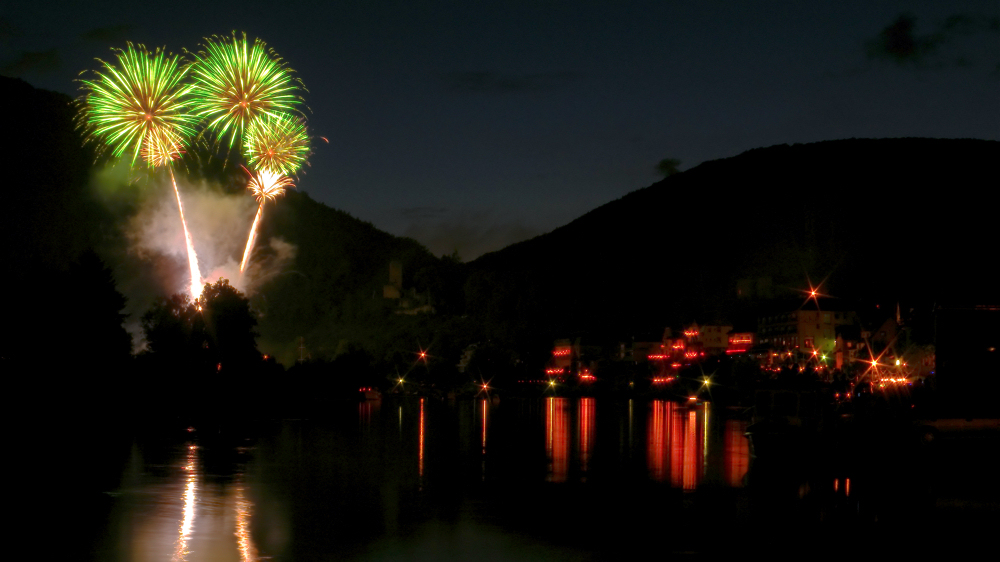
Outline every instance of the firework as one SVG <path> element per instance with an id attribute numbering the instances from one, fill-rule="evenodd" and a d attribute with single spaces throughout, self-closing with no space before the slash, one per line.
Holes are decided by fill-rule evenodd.
<path id="1" fill-rule="evenodd" d="M 197 257 L 184 215 L 183 205 L 170 163 L 178 158 L 186 141 L 193 135 L 197 117 L 189 113 L 188 98 L 192 87 L 182 83 L 188 70 L 181 66 L 179 57 L 165 54 L 159 47 L 152 54 L 142 45 L 128 43 L 126 49 L 116 51 L 117 66 L 97 59 L 103 66 L 103 72 L 95 71 L 96 78 L 81 80 L 85 94 L 81 102 L 77 123 L 87 131 L 86 139 L 100 142 L 101 149 L 108 148 L 116 158 L 130 152 L 132 166 L 141 158 L 151 167 L 168 166 L 183 230 L 190 272 L 190 291 L 194 299 L 201 294 L 201 280 Z"/>
<path id="2" fill-rule="evenodd" d="M 246 129 L 244 144 L 245 155 L 252 166 L 259 170 L 265 170 L 273 174 L 294 175 L 304 163 L 309 153 L 309 140 L 305 126 L 300 119 L 288 115 L 266 116 L 253 122 Z"/>
<path id="3" fill-rule="evenodd" d="M 158 48 L 152 54 L 142 45 L 128 43 L 125 50 L 116 50 L 117 65 L 97 59 L 103 66 L 103 71 L 94 71 L 95 78 L 81 80 L 85 92 L 77 122 L 86 130 L 88 140 L 98 140 L 117 158 L 129 152 L 133 166 L 142 157 L 152 166 L 160 165 L 179 156 L 179 148 L 193 135 L 197 117 L 189 112 L 188 101 L 191 87 L 183 83 L 187 71 L 181 64 L 178 56 L 170 55 Z"/>
<path id="4" fill-rule="evenodd" d="M 183 206 L 172 168 L 168 167 L 170 174 L 173 187 L 175 194 L 184 235 L 190 273 L 190 292 L 193 300 L 197 300 L 202 292 L 200 270 L 197 255 L 194 249 L 193 240 L 187 227 Z"/>
<path id="5" fill-rule="evenodd" d="M 195 82 L 194 113 L 205 121 L 207 128 L 215 132 L 220 143 L 227 139 L 231 149 L 251 124 L 267 115 L 277 117 L 282 114 L 296 113 L 301 100 L 297 92 L 301 83 L 292 76 L 292 72 L 278 56 L 258 38 L 250 45 L 244 33 L 240 39 L 234 33 L 232 37 L 214 37 L 205 40 L 204 49 L 194 56 L 191 73 Z"/>
<path id="6" fill-rule="evenodd" d="M 248 188 L 260 205 L 267 201 L 272 201 L 285 192 L 286 188 L 294 187 L 292 180 L 288 177 L 283 175 L 274 173 L 268 170 L 260 170 L 256 176 L 250 174 L 251 178 L 248 184 Z"/>
<path id="7" fill-rule="evenodd" d="M 269 200 L 273 201 L 277 197 L 284 193 L 287 188 L 294 186 L 290 178 L 281 174 L 277 174 L 267 170 L 261 170 L 255 175 L 247 171 L 251 178 L 248 187 L 258 202 L 258 209 L 250 231 L 240 267 L 240 273 L 244 271 L 247 262 L 254 246 L 258 227 L 263 215 L 264 203 Z"/>

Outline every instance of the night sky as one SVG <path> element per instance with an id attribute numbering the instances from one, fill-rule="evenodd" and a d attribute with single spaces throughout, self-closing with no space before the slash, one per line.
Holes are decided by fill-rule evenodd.
<path id="1" fill-rule="evenodd" d="M 312 197 L 397 235 L 412 236 L 438 255 L 456 251 L 466 260 L 558 227 L 596 207 L 658 180 L 657 163 L 667 157 L 681 160 L 680 170 L 762 146 L 855 137 L 928 137 L 1000 139 L 1000 4 L 995 0 L 976 2 L 621 2 L 500 2 L 348 1 L 318 8 L 314 3 L 243 2 L 206 8 L 202 3 L 42 2 L 15 0 L 0 11 L 0 74 L 20 77 L 35 86 L 78 96 L 76 77 L 128 40 L 174 51 L 197 50 L 203 37 L 237 30 L 264 39 L 306 83 L 310 131 L 331 141 L 317 144 L 309 168 L 297 185 Z"/>

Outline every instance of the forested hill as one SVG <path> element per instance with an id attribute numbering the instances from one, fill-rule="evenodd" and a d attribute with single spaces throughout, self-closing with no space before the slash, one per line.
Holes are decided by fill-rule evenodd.
<path id="1" fill-rule="evenodd" d="M 606 204 L 552 232 L 483 256 L 470 265 L 477 277 L 531 280 L 533 301 L 524 309 L 545 311 L 538 320 L 557 332 L 572 325 L 596 324 L 629 326 L 723 319 L 742 306 L 736 296 L 738 280 L 768 278 L 779 293 L 825 280 L 824 289 L 836 296 L 870 298 L 974 298 L 976 292 L 996 293 L 997 283 L 989 283 L 997 253 L 995 185 L 999 182 L 996 165 L 1000 160 L 1000 143 L 994 141 L 905 138 L 901 139 L 852 139 L 754 149 L 730 158 L 709 161 Z"/>
<path id="2" fill-rule="evenodd" d="M 397 320 L 392 313 L 396 302 L 383 299 L 383 286 L 389 283 L 389 261 L 399 261 L 402 267 L 404 289 L 416 289 L 425 295 L 430 288 L 429 282 L 440 261 L 414 240 L 397 237 L 379 230 L 372 225 L 315 201 L 305 194 L 291 191 L 278 203 L 269 208 L 262 225 L 260 240 L 277 237 L 296 246 L 295 262 L 263 286 L 252 300 L 262 314 L 260 330 L 264 345 L 289 355 L 288 347 L 297 347 L 301 336 L 313 357 L 331 357 L 342 351 L 344 345 L 362 345 L 378 336 L 379 331 L 392 331 L 385 323 Z"/>

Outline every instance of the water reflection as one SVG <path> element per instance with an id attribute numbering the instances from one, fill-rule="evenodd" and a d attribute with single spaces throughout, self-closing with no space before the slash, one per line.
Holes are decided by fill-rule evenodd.
<path id="1" fill-rule="evenodd" d="M 257 560 L 257 550 L 251 536 L 250 530 L 251 504 L 245 497 L 243 482 L 238 482 L 235 488 L 236 520 L 236 535 L 239 548 L 240 558 L 241 562 L 252 562 Z"/>
<path id="2" fill-rule="evenodd" d="M 694 490 L 707 473 L 709 456 L 710 405 L 706 402 L 699 405 L 679 405 L 669 401 L 655 400 L 650 403 L 647 427 L 647 470 L 651 480 L 659 482 L 669 481 L 672 486 L 688 490 Z M 727 458 L 744 458 L 744 469 L 749 460 L 749 455 L 744 447 L 745 456 L 728 456 Z"/>
<path id="3" fill-rule="evenodd" d="M 371 427 L 373 416 L 377 416 L 379 410 L 380 402 L 375 400 L 366 400 L 360 402 L 358 407 L 359 413 L 359 423 L 362 428 L 366 430 L 370 429 Z"/>
<path id="4" fill-rule="evenodd" d="M 204 457 L 213 454 L 192 443 L 187 443 L 174 455 L 175 464 L 149 464 L 137 456 L 133 461 L 139 465 L 125 470 L 143 475 L 126 490 L 120 493 L 118 503 L 109 523 L 108 537 L 122 542 L 114 547 L 124 560 L 146 561 L 197 562 L 256 561 L 261 558 L 251 533 L 253 505 L 248 498 L 248 488 L 242 468 L 232 475 L 232 480 L 224 476 L 206 475 Z"/>
<path id="5" fill-rule="evenodd" d="M 197 487 L 197 447 L 192 444 L 188 444 L 186 462 L 184 466 L 185 482 L 184 492 L 182 496 L 183 508 L 178 537 L 172 560 L 178 561 L 185 560 L 189 552 L 188 544 L 194 524 Z"/>
<path id="6" fill-rule="evenodd" d="M 554 483 L 550 493 L 560 493 L 558 483 L 584 482 L 579 493 L 622 479 L 645 479 L 689 491 L 707 482 L 739 487 L 750 461 L 743 420 L 727 419 L 726 410 L 664 400 L 616 402 L 587 397 L 551 398 L 495 403 L 483 398 L 463 403 L 454 419 L 439 413 L 447 406 L 428 399 L 401 399 L 380 409 L 377 403 L 344 404 L 342 416 L 327 424 L 277 423 L 271 435 L 262 435 L 253 459 L 253 478 L 248 478 L 243 464 L 234 463 L 221 474 L 205 474 L 236 453 L 210 441 L 203 449 L 190 443 L 172 451 L 166 472 L 143 466 L 143 491 L 120 502 L 119 534 L 130 552 L 124 559 L 167 561 L 251 561 L 282 556 L 287 533 L 274 534 L 275 521 L 286 522 L 288 513 L 300 508 L 353 529 L 340 532 L 367 541 L 380 526 L 389 534 L 420 512 L 412 506 L 435 500 L 459 475 L 483 482 L 483 488 L 524 477 Z M 847 481 L 832 483 L 846 496 Z M 329 505 L 344 505 L 344 511 L 326 511 Z M 302 451 L 311 450 L 309 463 L 302 462 Z M 263 533 L 254 540 L 250 522 Z M 598 401 L 601 408 L 601 433 L 597 425 Z M 424 479 L 446 476 L 430 485 Z M 373 447 L 379 440 L 392 446 Z M 295 534 L 308 532 L 296 525 Z M 337 492 L 322 497 L 328 488 Z"/>
<path id="7" fill-rule="evenodd" d="M 568 470 L 569 442 L 567 432 L 568 420 L 567 399 L 563 398 L 550 397 L 546 399 L 545 417 L 546 439 L 546 453 L 548 462 L 547 481 L 554 482 L 566 482 Z"/>
<path id="8" fill-rule="evenodd" d="M 662 482 L 667 476 L 665 456 L 669 420 L 672 412 L 673 403 L 660 400 L 655 400 L 650 406 L 649 426 L 647 432 L 647 456 L 649 475 L 652 480 Z M 630 425 L 631 423 L 631 409 L 632 405 L 630 400 Z"/>
<path id="9" fill-rule="evenodd" d="M 580 398 L 579 402 L 578 417 L 578 440 L 579 460 L 581 475 L 581 480 L 585 481 L 588 470 L 595 439 L 594 429 L 595 425 L 595 398 Z"/>
<path id="10" fill-rule="evenodd" d="M 725 421 L 725 436 L 724 457 L 725 483 L 733 487 L 740 487 L 749 467 L 750 458 L 749 449 L 749 443 L 745 435 L 747 424 L 747 420 L 729 419 Z"/>
<path id="11" fill-rule="evenodd" d="M 698 441 L 704 433 L 698 431 L 697 411 L 693 409 L 687 412 L 685 439 L 683 446 L 683 453 L 684 463 L 682 475 L 682 485 L 684 490 L 694 490 L 697 484 L 699 473 L 699 469 L 704 469 L 699 457 L 703 450 Z M 707 414 L 703 421 L 707 424 Z"/>
<path id="12" fill-rule="evenodd" d="M 422 491 L 423 487 L 424 467 L 424 454 L 425 432 L 425 411 L 424 407 L 425 399 L 420 397 L 419 416 L 419 427 L 418 450 L 418 490 Z"/>
<path id="13" fill-rule="evenodd" d="M 487 435 L 488 413 L 488 401 L 484 398 L 481 402 L 481 480 L 485 481 L 486 477 L 486 457 Z"/>

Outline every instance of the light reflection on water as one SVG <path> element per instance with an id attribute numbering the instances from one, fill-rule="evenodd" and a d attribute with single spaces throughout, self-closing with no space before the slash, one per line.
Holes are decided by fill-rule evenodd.
<path id="1" fill-rule="evenodd" d="M 122 544 L 118 550 L 123 560 L 187 562 L 215 561 L 224 562 L 232 561 L 251 562 L 259 559 L 250 530 L 253 505 L 246 497 L 242 473 L 234 474 L 236 485 L 223 485 L 206 481 L 198 446 L 188 442 L 181 448 L 182 462 L 170 467 L 166 475 L 158 474 L 159 470 L 148 471 L 134 489 L 125 490 L 121 495 L 118 520 L 121 527 Z"/>
<path id="2" fill-rule="evenodd" d="M 595 421 L 596 417 L 595 402 L 594 398 L 587 397 L 579 399 L 578 408 L 579 408 L 578 423 L 578 440 L 579 460 L 581 476 L 581 480 L 585 481 L 589 466 L 594 445 L 595 435 Z"/>
<path id="3" fill-rule="evenodd" d="M 566 398 L 551 397 L 546 399 L 546 415 L 545 419 L 546 451 L 548 462 L 547 480 L 551 482 L 565 482 L 567 478 L 569 449 L 569 440 L 567 434 L 568 419 L 567 402 Z"/>
<path id="4" fill-rule="evenodd" d="M 447 411 L 466 418 L 470 431 L 462 437 L 472 478 L 485 487 L 533 473 L 531 464 L 545 459 L 545 470 L 536 478 L 555 486 L 640 479 L 687 491 L 699 488 L 715 465 L 716 483 L 739 488 L 750 461 L 745 436 L 746 422 L 712 413 L 707 404 L 679 404 L 665 400 L 616 402 L 590 398 L 549 397 L 536 401 L 501 403 L 487 399 L 451 406 L 424 398 L 389 403 L 384 409 L 378 401 L 341 405 L 350 422 L 342 426 L 335 422 L 277 422 L 270 436 L 262 436 L 265 449 L 223 474 L 206 472 L 206 459 L 219 454 L 221 446 L 205 450 L 189 442 L 177 451 L 176 463 L 167 474 L 147 474 L 138 491 L 120 505 L 128 560 L 217 561 L 252 561 L 283 556 L 267 549 L 288 548 L 287 543 L 263 542 L 253 534 L 277 520 L 293 520 L 299 502 L 311 505 L 310 514 L 334 508 L 312 505 L 314 490 L 328 488 L 326 501 L 337 500 L 338 494 L 353 493 L 350 502 L 367 502 L 367 509 L 385 513 L 384 532 L 393 534 L 412 507 L 462 479 L 442 480 L 456 474 L 455 421 Z M 268 499 L 255 529 L 251 528 L 257 509 L 249 497 Z M 536 427 L 535 433 L 512 431 L 511 427 Z M 645 442 L 645 453 L 632 447 Z M 330 516 L 354 518 L 329 512 Z"/>
<path id="5" fill-rule="evenodd" d="M 745 436 L 746 421 L 737 419 L 717 419 L 711 413 L 711 405 L 707 402 L 695 405 L 677 403 L 661 400 L 653 400 L 648 404 L 647 429 L 647 471 L 649 479 L 655 482 L 668 482 L 671 486 L 688 491 L 694 490 L 706 479 L 711 467 L 713 440 L 711 431 L 715 424 L 722 423 L 721 462 L 721 484 L 732 487 L 741 487 L 743 477 L 748 472 L 750 458 L 748 443 Z"/>
<path id="6" fill-rule="evenodd" d="M 188 545 L 195 518 L 195 507 L 197 488 L 197 447 L 192 444 L 188 446 L 187 461 L 184 467 L 184 471 L 186 484 L 182 498 L 183 504 L 183 515 L 181 520 L 177 545 L 172 559 L 176 561 L 186 560 L 187 555 L 189 554 Z"/>
<path id="7" fill-rule="evenodd" d="M 252 513 L 252 504 L 246 499 L 244 491 L 245 486 L 243 482 L 237 482 L 235 489 L 236 519 L 236 534 L 238 543 L 241 562 L 252 562 L 257 560 L 257 550 L 252 538 L 250 530 L 250 520 Z"/>

